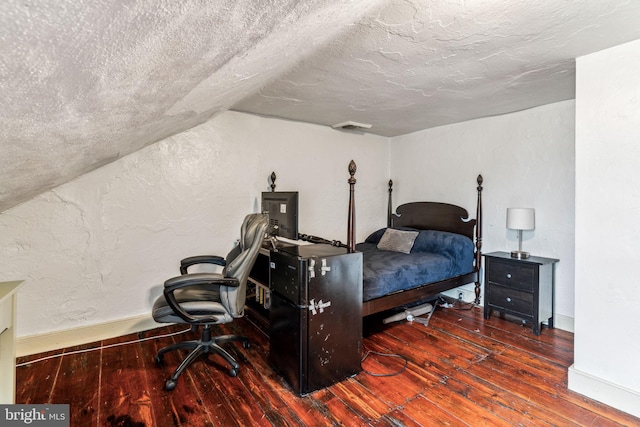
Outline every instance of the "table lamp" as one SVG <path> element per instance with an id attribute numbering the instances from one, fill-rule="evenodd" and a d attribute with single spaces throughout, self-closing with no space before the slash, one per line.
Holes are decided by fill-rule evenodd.
<path id="1" fill-rule="evenodd" d="M 533 208 L 507 208 L 507 216 L 506 225 L 508 229 L 518 230 L 518 251 L 511 251 L 511 258 L 524 259 L 529 258 L 529 253 L 522 251 L 522 230 L 533 230 L 535 227 L 535 212 Z"/>

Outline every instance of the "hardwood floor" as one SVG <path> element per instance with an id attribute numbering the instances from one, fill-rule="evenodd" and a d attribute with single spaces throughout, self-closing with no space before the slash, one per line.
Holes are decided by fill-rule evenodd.
<path id="1" fill-rule="evenodd" d="M 190 338 L 193 333 L 157 338 L 161 334 L 185 330 L 184 326 L 172 326 L 65 350 L 63 356 L 31 362 L 47 354 L 19 358 L 17 372 L 17 403 L 70 403 L 71 426 L 313 426 L 336 425 L 359 426 L 428 426 L 437 425 L 470 426 L 528 425 L 587 426 L 640 425 L 639 419 L 567 390 L 567 369 L 573 361 L 573 334 L 544 328 L 540 336 L 534 336 L 530 328 L 494 316 L 486 322 L 479 307 L 467 311 L 438 308 L 427 325 L 403 322 L 383 326 L 380 322 L 366 322 L 364 351 L 398 354 L 408 361 L 405 368 L 403 359 L 370 353 L 362 363 L 363 371 L 354 377 L 304 397 L 293 394 L 284 382 L 270 367 L 267 360 L 268 338 L 246 318 L 219 329 L 224 333 L 241 333 L 251 338 L 251 348 L 232 345 L 241 362 L 240 373 L 234 378 L 227 376 L 228 368 L 217 357 L 197 362 L 188 369 L 173 392 L 163 390 L 164 383 L 183 355 L 174 352 L 167 354 L 163 368 L 154 365 L 153 356 L 158 349 L 176 341 Z M 147 341 L 111 347 L 105 347 L 142 338 L 152 338 Z M 377 374 L 402 372 L 389 376 L 374 376 L 364 371 Z M 71 353 L 89 349 L 93 351 Z"/>

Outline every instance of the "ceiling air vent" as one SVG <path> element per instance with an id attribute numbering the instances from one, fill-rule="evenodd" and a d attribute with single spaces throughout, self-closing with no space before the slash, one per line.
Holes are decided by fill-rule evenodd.
<path id="1" fill-rule="evenodd" d="M 336 129 L 351 130 L 365 129 L 369 129 L 373 126 L 371 124 L 367 124 L 359 123 L 351 121 L 348 121 L 332 125 L 332 128 Z"/>

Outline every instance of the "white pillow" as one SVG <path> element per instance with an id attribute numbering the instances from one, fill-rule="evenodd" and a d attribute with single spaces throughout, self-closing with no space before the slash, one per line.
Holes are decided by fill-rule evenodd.
<path id="1" fill-rule="evenodd" d="M 398 230 L 387 227 L 377 246 L 378 249 L 399 252 L 405 253 L 409 254 L 419 233 L 418 231 L 410 231 Z"/>

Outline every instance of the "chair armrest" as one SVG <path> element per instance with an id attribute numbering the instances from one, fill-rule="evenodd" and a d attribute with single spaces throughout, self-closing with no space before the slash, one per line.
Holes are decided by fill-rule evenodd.
<path id="1" fill-rule="evenodd" d="M 226 260 L 220 256 L 212 255 L 201 255 L 199 256 L 194 256 L 186 258 L 181 260 L 180 271 L 182 275 L 187 274 L 187 270 L 190 266 L 198 264 L 213 264 L 221 266 L 226 266 Z"/>
<path id="2" fill-rule="evenodd" d="M 164 284 L 164 296 L 168 304 L 176 314 L 188 323 L 217 322 L 217 317 L 208 315 L 191 315 L 185 311 L 175 297 L 174 292 L 175 290 L 191 286 L 198 285 L 226 286 L 235 287 L 239 286 L 239 281 L 234 278 L 227 278 L 215 273 L 193 273 L 175 277 L 167 280 Z"/>
<path id="3" fill-rule="evenodd" d="M 171 278 L 164 282 L 165 292 L 169 291 L 172 292 L 177 289 L 195 285 L 211 285 L 235 287 L 239 286 L 239 281 L 235 278 L 228 278 L 224 277 L 220 274 L 214 273 L 193 273 Z"/>

